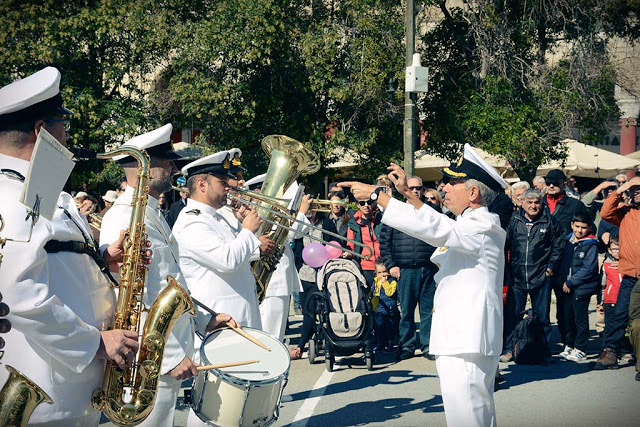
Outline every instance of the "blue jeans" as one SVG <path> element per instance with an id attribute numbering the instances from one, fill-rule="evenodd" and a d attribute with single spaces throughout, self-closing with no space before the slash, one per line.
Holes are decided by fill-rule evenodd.
<path id="1" fill-rule="evenodd" d="M 435 266 L 431 267 L 411 268 L 401 268 L 400 278 L 397 283 L 398 301 L 401 307 L 401 315 L 399 324 L 400 340 L 400 349 L 413 351 L 417 348 L 416 338 L 416 329 L 414 317 L 416 306 L 419 306 L 420 322 L 419 341 L 422 352 L 426 354 L 429 348 L 430 334 L 435 287 L 434 275 L 437 270 Z"/>
<path id="2" fill-rule="evenodd" d="M 614 312 L 610 319 L 606 319 L 604 335 L 606 336 L 604 343 L 604 347 L 608 347 L 612 349 L 618 354 L 620 354 L 621 346 L 624 346 L 625 338 L 625 331 L 629 321 L 629 306 L 631 291 L 638 280 L 630 276 L 624 276 L 620 288 Z"/>
<path id="3" fill-rule="evenodd" d="M 547 342 L 546 347 L 547 352 L 549 352 L 549 346 L 551 339 L 551 327 L 549 317 L 551 294 L 551 282 L 548 277 L 542 286 L 528 290 L 514 287 L 514 298 L 515 296 L 514 312 L 517 324 L 522 318 L 521 313 L 525 308 L 527 300 L 527 295 L 531 296 L 533 310 L 544 327 L 545 334 Z M 514 331 L 509 336 L 506 351 L 513 351 Z"/>

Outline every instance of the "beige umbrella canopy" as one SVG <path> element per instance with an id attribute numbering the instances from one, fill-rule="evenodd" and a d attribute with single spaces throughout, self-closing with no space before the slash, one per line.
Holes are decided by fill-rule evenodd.
<path id="1" fill-rule="evenodd" d="M 544 175 L 553 169 L 561 169 L 568 176 L 574 176 L 596 178 L 609 178 L 619 173 L 623 173 L 640 165 L 640 160 L 635 160 L 626 156 L 622 156 L 608 151 L 573 140 L 568 139 L 563 141 L 568 147 L 568 155 L 563 167 L 560 162 L 553 162 L 540 166 L 537 171 L 537 175 Z"/>
<path id="2" fill-rule="evenodd" d="M 640 160 L 640 150 L 631 153 L 624 156 L 635 160 Z"/>

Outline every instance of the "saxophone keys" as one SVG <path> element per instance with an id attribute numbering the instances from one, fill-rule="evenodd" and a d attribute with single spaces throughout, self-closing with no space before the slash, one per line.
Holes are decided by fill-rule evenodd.
<path id="1" fill-rule="evenodd" d="M 152 360 L 144 360 L 140 365 L 140 373 L 144 378 L 149 379 L 153 379 L 158 377 L 159 373 L 159 367 L 157 363 Z"/>

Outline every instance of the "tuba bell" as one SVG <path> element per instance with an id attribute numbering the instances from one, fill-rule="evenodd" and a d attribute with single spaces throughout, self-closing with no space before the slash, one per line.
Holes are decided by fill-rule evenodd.
<path id="1" fill-rule="evenodd" d="M 271 159 L 262 187 L 261 194 L 270 197 L 281 198 L 298 176 L 311 174 L 319 171 L 320 165 L 318 156 L 308 145 L 283 135 L 269 135 L 262 140 L 262 148 Z M 293 221 L 285 216 L 274 215 L 268 208 L 269 203 L 257 202 L 265 208 L 257 207 L 257 214 L 265 220 L 258 231 L 258 234 L 263 235 L 267 234 L 276 244 L 276 251 L 272 256 L 262 255 L 259 260 L 252 262 L 252 271 L 255 278 L 259 303 L 264 299 L 270 278 L 284 252 L 284 247 L 289 231 L 286 227 L 291 225 Z M 300 197 L 296 197 L 296 199 L 289 208 L 291 216 L 295 219 L 300 203 Z M 283 224 L 283 227 L 273 226 L 273 222 Z"/>

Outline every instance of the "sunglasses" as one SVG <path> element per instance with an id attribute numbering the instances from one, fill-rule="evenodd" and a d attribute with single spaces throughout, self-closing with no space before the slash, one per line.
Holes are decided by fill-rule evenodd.
<path id="1" fill-rule="evenodd" d="M 365 204 L 369 205 L 369 206 L 373 205 L 374 201 L 368 200 L 364 200 L 366 201 L 358 201 L 358 204 L 361 206 L 365 206 Z"/>
<path id="2" fill-rule="evenodd" d="M 420 191 L 424 188 L 421 186 L 410 186 L 409 189 L 412 190 L 416 191 Z"/>
<path id="3" fill-rule="evenodd" d="M 555 180 L 554 180 L 550 179 L 552 180 L 545 180 L 545 184 L 548 185 L 552 185 L 558 187 L 561 183 L 563 181 Z"/>
<path id="4" fill-rule="evenodd" d="M 437 198 L 434 196 L 426 196 L 424 197 L 428 200 L 437 201 Z"/>

